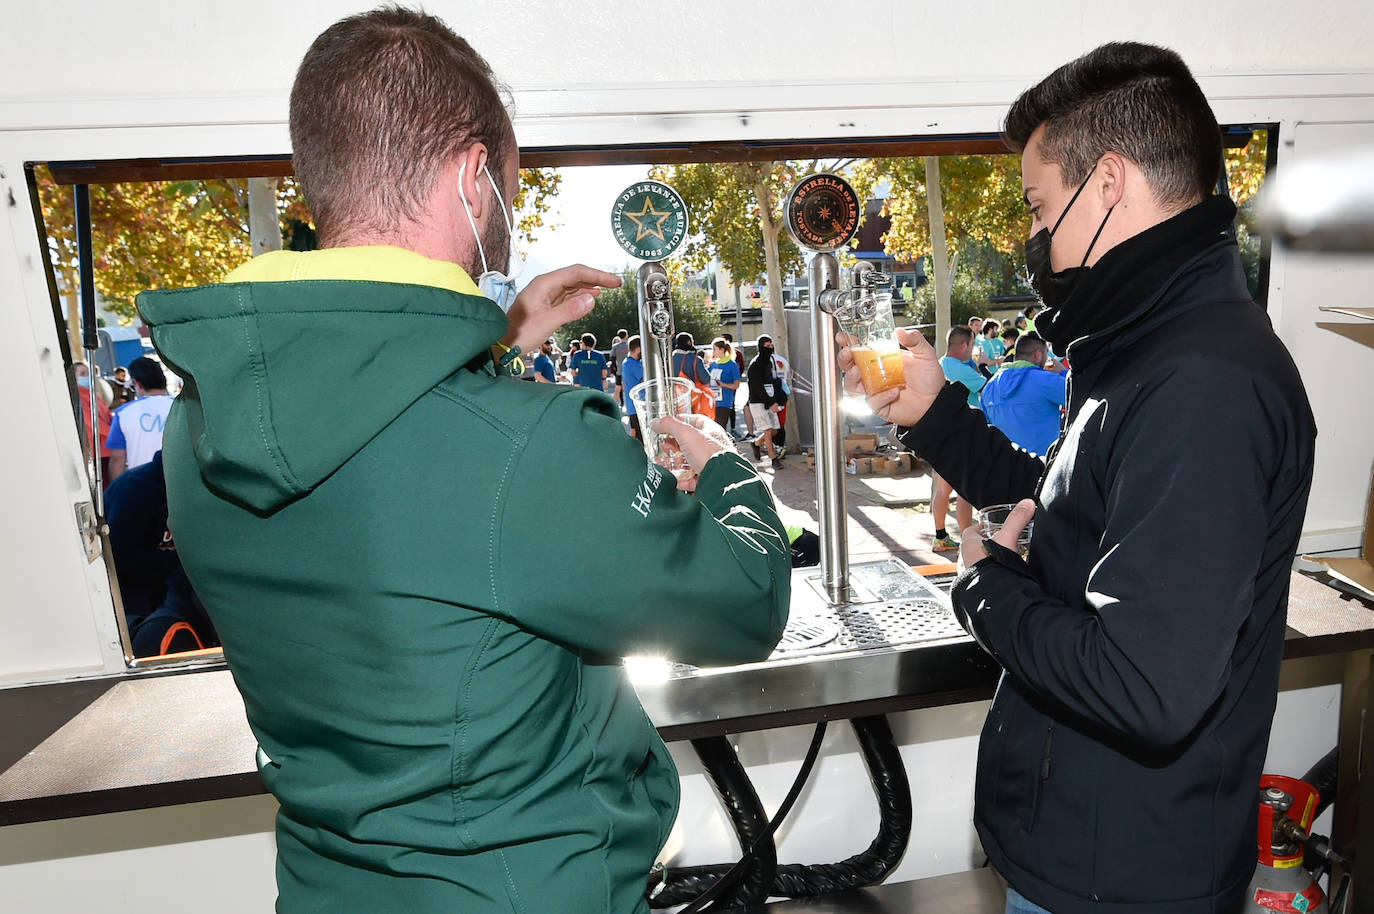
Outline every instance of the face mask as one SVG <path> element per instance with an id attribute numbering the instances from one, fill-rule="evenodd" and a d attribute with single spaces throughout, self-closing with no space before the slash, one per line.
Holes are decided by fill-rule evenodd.
<path id="1" fill-rule="evenodd" d="M 465 170 L 465 162 L 460 166 L 459 183 L 460 196 L 477 244 L 483 270 L 477 281 L 478 288 L 484 296 L 494 301 L 503 312 L 508 312 L 516 297 L 516 281 L 523 269 L 524 261 L 516 252 L 512 225 L 499 190 L 485 165 L 482 170 L 490 182 L 508 231 L 509 245 L 508 265 L 505 273 L 489 269 L 481 238 L 465 196 L 462 180 Z"/>
<path id="2" fill-rule="evenodd" d="M 93 385 L 89 376 L 82 376 L 75 379 L 78 386 L 85 389 L 88 389 Z"/>
<path id="3" fill-rule="evenodd" d="M 1029 278 L 1032 289 L 1047 308 L 1056 309 L 1069 297 L 1081 276 L 1087 271 L 1086 262 L 1111 213 L 1109 209 L 1092 240 L 1079 267 L 1053 272 L 1051 265 L 1052 238 L 1096 170 L 1095 166 L 1077 189 L 1052 229 L 1043 228 L 1026 241 L 1024 245 Z"/>

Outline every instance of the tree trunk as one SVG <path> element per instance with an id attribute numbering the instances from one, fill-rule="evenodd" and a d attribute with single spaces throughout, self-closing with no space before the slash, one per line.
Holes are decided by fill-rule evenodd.
<path id="1" fill-rule="evenodd" d="M 929 230 L 932 246 L 932 256 L 936 301 L 936 332 L 935 349 L 941 356 L 945 354 L 947 337 L 951 324 L 951 279 L 948 261 L 948 250 L 940 184 L 939 156 L 926 156 L 925 161 L 926 183 L 929 217 Z"/>
<path id="2" fill-rule="evenodd" d="M 774 319 L 774 329 L 773 336 L 776 352 L 784 357 L 790 366 L 794 364 L 791 355 L 782 294 L 782 279 L 780 265 L 779 237 L 782 229 L 782 218 L 774 219 L 771 195 L 767 183 L 767 177 L 773 166 L 771 162 L 754 166 L 754 190 L 760 213 L 760 227 L 763 239 L 767 277 L 767 286 L 770 311 Z M 789 401 L 786 420 L 786 432 L 794 453 L 799 446 L 800 439 L 794 404 Z"/>
<path id="3" fill-rule="evenodd" d="M 83 350 L 83 339 L 80 310 L 80 301 L 77 289 L 78 278 L 75 270 L 60 266 L 58 271 L 65 291 L 62 296 L 66 304 L 66 325 L 73 362 L 85 361 Z"/>
<path id="4" fill-rule="evenodd" d="M 251 252 L 254 257 L 269 251 L 281 250 L 282 246 L 280 219 L 277 209 L 276 199 L 278 178 L 249 178 L 248 183 L 248 200 Z"/>

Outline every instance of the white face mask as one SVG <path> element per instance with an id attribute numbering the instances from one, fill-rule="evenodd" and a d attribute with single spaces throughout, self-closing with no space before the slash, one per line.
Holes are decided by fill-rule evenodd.
<path id="1" fill-rule="evenodd" d="M 516 251 L 512 224 L 506 210 L 500 191 L 485 165 L 483 169 L 495 193 L 503 219 L 508 229 L 509 253 L 507 269 L 505 273 L 490 269 L 487 261 L 479 232 L 467 201 L 462 181 L 466 165 L 465 161 L 460 167 L 459 182 L 460 196 L 477 244 L 483 270 L 477 281 L 478 286 L 483 295 L 495 302 L 503 312 L 508 312 L 516 297 L 516 281 L 524 267 L 524 259 Z"/>

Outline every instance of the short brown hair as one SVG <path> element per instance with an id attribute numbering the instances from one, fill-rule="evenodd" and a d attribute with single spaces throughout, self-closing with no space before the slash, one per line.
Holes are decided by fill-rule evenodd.
<path id="1" fill-rule="evenodd" d="M 314 40 L 298 68 L 290 99 L 290 130 L 295 171 L 321 236 L 336 234 L 347 224 L 385 232 L 416 218 L 444 163 L 477 141 L 486 145 L 491 173 L 499 180 L 502 165 L 515 146 L 501 87 L 484 59 L 436 17 L 397 6 L 386 6 L 337 21 Z"/>
<path id="2" fill-rule="evenodd" d="M 956 345 L 956 341 L 972 341 L 974 335 L 971 329 L 965 325 L 955 325 L 948 330 L 946 341 L 947 348 Z"/>
<path id="3" fill-rule="evenodd" d="M 1040 149 L 1043 162 L 1060 165 L 1065 186 L 1081 185 L 1103 154 L 1114 151 L 1128 158 L 1142 170 L 1161 206 L 1187 207 L 1212 194 L 1219 178 L 1221 161 L 1220 129 L 1209 104 L 1180 55 L 1167 48 L 1131 42 L 1107 43 L 1063 66 L 1017 98 L 1005 119 L 1003 137 L 1013 151 L 1022 152 L 1034 131 L 1043 124 L 1046 129 Z"/>

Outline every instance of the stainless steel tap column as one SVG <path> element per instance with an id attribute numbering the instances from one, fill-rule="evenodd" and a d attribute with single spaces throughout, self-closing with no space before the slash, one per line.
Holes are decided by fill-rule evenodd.
<path id="1" fill-rule="evenodd" d="M 669 278 L 662 262 L 652 261 L 641 264 L 637 274 L 638 312 L 645 382 L 672 377 L 671 360 L 674 325 Z"/>
<path id="2" fill-rule="evenodd" d="M 823 587 L 830 602 L 837 605 L 848 601 L 847 511 L 839 408 L 839 386 L 835 339 L 835 321 L 821 303 L 823 293 L 841 289 L 840 272 L 836 257 L 830 253 L 817 253 L 812 259 L 809 270 L 811 309 L 813 400 L 815 438 L 814 445 L 820 527 L 820 551 Z"/>

